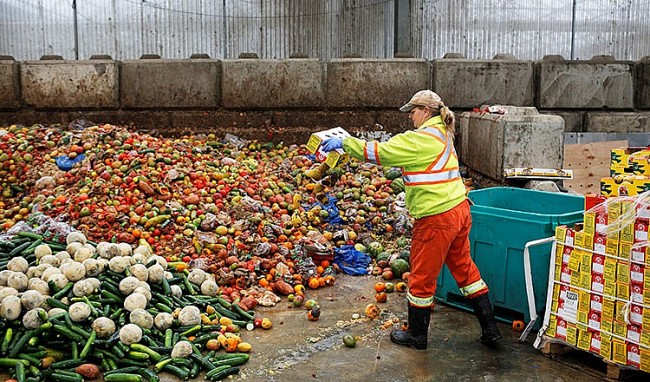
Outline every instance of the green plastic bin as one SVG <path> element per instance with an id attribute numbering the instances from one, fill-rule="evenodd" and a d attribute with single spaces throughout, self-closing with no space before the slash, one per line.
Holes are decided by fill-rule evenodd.
<path id="1" fill-rule="evenodd" d="M 584 207 L 584 197 L 566 194 L 507 187 L 496 187 L 470 191 L 469 198 L 474 204 L 471 208 L 473 224 L 470 234 L 471 254 L 490 290 L 490 297 L 495 309 L 496 318 L 505 322 L 521 320 L 528 324 L 530 318 L 526 290 L 523 254 L 526 242 L 553 236 L 558 225 L 571 225 L 583 221 Z M 529 248 L 537 314 L 542 318 L 545 309 L 549 270 L 549 265 L 552 243 Z M 472 312 L 471 306 L 460 292 L 449 270 L 444 266 L 437 283 L 436 300 Z M 540 319 L 536 324 L 537 329 L 542 324 Z"/>

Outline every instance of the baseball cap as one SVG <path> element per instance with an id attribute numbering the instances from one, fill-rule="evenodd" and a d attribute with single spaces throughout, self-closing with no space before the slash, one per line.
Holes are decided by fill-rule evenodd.
<path id="1" fill-rule="evenodd" d="M 440 96 L 434 92 L 430 90 L 421 90 L 414 94 L 408 103 L 400 107 L 400 111 L 404 112 L 408 112 L 417 106 L 425 106 L 429 107 L 434 108 L 438 107 L 442 102 Z"/>

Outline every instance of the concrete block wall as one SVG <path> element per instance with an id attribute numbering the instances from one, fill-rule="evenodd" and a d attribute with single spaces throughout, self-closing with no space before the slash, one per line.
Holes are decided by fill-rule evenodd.
<path id="1" fill-rule="evenodd" d="M 148 59 L 117 61 L 105 56 L 84 61 L 48 60 L 17 62 L 10 57 L 0 56 L 0 125 L 19 123 L 25 124 L 67 120 L 85 112 L 112 123 L 132 123 L 147 128 L 190 131 L 195 128 L 229 129 L 234 127 L 258 133 L 260 128 L 317 129 L 340 125 L 351 128 L 368 129 L 377 124 L 396 131 L 411 127 L 408 118 L 396 110 L 417 90 L 429 88 L 439 93 L 449 108 L 459 113 L 487 103 L 537 108 L 541 114 L 557 114 L 565 119 L 565 131 L 650 131 L 647 119 L 650 112 L 650 57 L 637 62 L 619 61 L 605 55 L 585 61 L 569 61 L 557 56 L 549 56 L 539 61 L 525 61 L 506 55 L 484 60 L 470 60 L 452 54 L 432 61 L 410 58 L 378 59 L 345 58 L 327 61 L 305 58 L 277 60 L 246 58 L 231 60 L 215 60 L 205 57 L 184 60 Z"/>

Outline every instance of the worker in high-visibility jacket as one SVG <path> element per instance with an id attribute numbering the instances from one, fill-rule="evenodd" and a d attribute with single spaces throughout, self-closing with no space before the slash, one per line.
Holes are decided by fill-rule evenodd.
<path id="1" fill-rule="evenodd" d="M 488 288 L 470 255 L 469 233 L 471 226 L 470 206 L 459 170 L 459 163 L 454 146 L 455 116 L 444 104 L 439 96 L 431 90 L 423 90 L 416 93 L 400 110 L 409 114 L 415 128 L 394 136 L 385 142 L 367 141 L 351 137 L 343 138 L 331 138 L 322 143 L 324 152 L 342 148 L 354 158 L 379 165 L 402 168 L 405 188 L 405 201 L 410 214 L 414 219 L 410 257 L 411 272 L 408 281 L 408 326 L 406 330 L 398 329 L 392 331 L 390 337 L 393 343 L 421 349 L 427 349 L 427 336 L 434 299 L 437 278 L 445 263 L 448 267 L 463 295 L 471 301 L 482 329 L 480 341 L 487 345 L 494 345 L 501 337 L 494 315 L 493 308 L 488 296 Z"/>

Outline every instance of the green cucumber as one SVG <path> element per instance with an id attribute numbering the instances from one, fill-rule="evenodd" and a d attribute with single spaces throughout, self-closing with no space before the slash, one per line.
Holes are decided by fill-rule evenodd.
<path id="1" fill-rule="evenodd" d="M 114 373 L 104 377 L 104 381 L 107 382 L 142 382 L 143 377 L 142 376 L 138 374 L 128 373 Z"/>
<path id="2" fill-rule="evenodd" d="M 240 369 L 237 367 L 230 367 L 226 369 L 214 374 L 209 379 L 213 381 L 217 380 L 221 380 L 231 375 L 233 375 L 239 373 Z"/>

